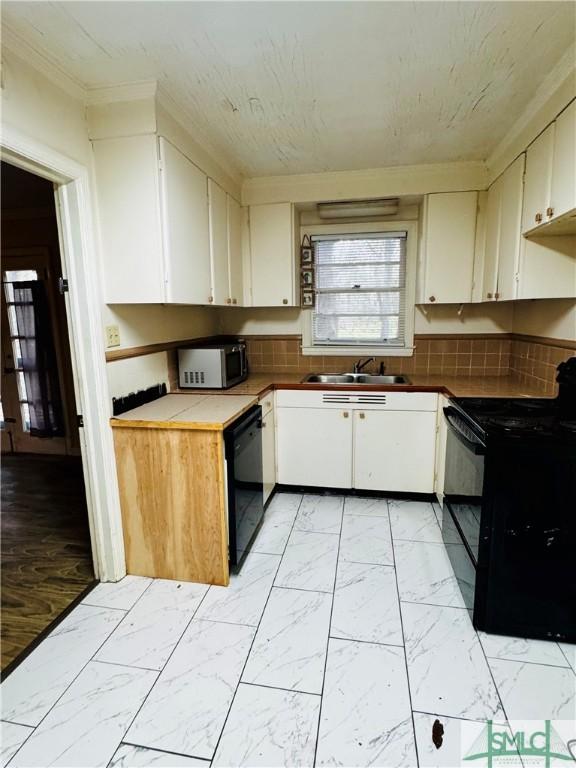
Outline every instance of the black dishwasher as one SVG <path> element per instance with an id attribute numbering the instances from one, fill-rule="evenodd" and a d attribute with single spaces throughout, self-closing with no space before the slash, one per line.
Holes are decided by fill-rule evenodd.
<path id="1" fill-rule="evenodd" d="M 262 410 L 260 406 L 254 406 L 224 431 L 228 497 L 229 562 L 236 570 L 240 568 L 261 523 L 264 515 L 262 466 Z"/>

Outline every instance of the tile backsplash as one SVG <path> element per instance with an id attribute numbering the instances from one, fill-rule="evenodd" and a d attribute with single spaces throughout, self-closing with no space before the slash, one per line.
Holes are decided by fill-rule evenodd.
<path id="1" fill-rule="evenodd" d="M 410 357 L 379 357 L 365 368 L 367 372 L 377 372 L 382 361 L 388 373 L 442 374 L 448 376 L 511 376 L 542 391 L 543 394 L 554 394 L 556 389 L 555 378 L 557 365 L 562 361 L 576 354 L 576 343 L 571 348 L 564 342 L 554 343 L 553 339 L 526 337 L 515 334 L 453 336 L 435 337 L 416 334 L 414 355 Z M 249 365 L 252 372 L 283 373 L 298 373 L 351 371 L 354 363 L 361 356 L 306 356 L 301 354 L 301 336 L 246 336 Z"/>
<path id="2" fill-rule="evenodd" d="M 542 390 L 543 394 L 555 394 L 557 385 L 555 384 L 556 370 L 559 363 L 571 357 L 576 355 L 576 351 L 567 347 L 555 345 L 551 339 L 538 339 L 538 337 L 517 337 L 513 338 L 510 356 L 510 374 L 522 383 L 534 386 Z"/>
<path id="3" fill-rule="evenodd" d="M 388 373 L 405 373 L 486 376 L 508 375 L 512 340 L 502 336 L 433 338 L 416 335 L 414 355 L 410 357 L 392 357 L 380 356 L 366 367 L 366 372 L 377 372 L 382 361 Z M 301 354 L 301 340 L 299 336 L 246 336 L 249 365 L 251 372 L 297 373 L 350 371 L 361 354 L 354 356 L 306 356 Z"/>

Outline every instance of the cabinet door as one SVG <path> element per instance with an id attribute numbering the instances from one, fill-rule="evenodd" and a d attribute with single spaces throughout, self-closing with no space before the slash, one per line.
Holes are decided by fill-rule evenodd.
<path id="1" fill-rule="evenodd" d="M 273 409 L 263 416 L 262 427 L 262 445 L 263 467 L 263 482 L 264 504 L 273 491 L 276 481 L 276 458 L 275 435 L 275 416 Z"/>
<path id="2" fill-rule="evenodd" d="M 489 187 L 486 211 L 485 245 L 484 250 L 482 289 L 482 301 L 493 300 L 497 292 L 498 263 L 499 249 L 500 227 L 501 197 L 501 177 Z"/>
<path id="3" fill-rule="evenodd" d="M 208 179 L 209 216 L 210 230 L 211 289 L 211 303 L 215 305 L 223 305 L 230 303 L 228 263 L 228 208 L 226 192 L 211 179 Z"/>
<path id="4" fill-rule="evenodd" d="M 164 269 L 162 254 L 162 231 L 160 207 L 158 146 L 156 136 L 138 136 L 94 141 L 93 145 L 103 262 L 104 300 L 108 303 L 161 303 L 165 302 Z"/>
<path id="5" fill-rule="evenodd" d="M 501 178 L 500 211 L 500 223 L 498 245 L 498 274 L 496 298 L 503 300 L 511 300 L 517 298 L 517 275 L 519 264 L 521 237 L 522 204 L 525 154 L 521 154 L 504 173 Z"/>
<path id="6" fill-rule="evenodd" d="M 211 284 L 207 176 L 165 139 L 159 138 L 162 163 L 161 178 L 164 246 L 167 285 L 166 302 L 190 304 L 208 304 Z"/>
<path id="7" fill-rule="evenodd" d="M 551 195 L 550 204 L 550 212 L 545 219 L 555 218 L 576 208 L 576 100 L 558 117 L 555 123 Z"/>
<path id="8" fill-rule="evenodd" d="M 471 301 L 473 276 L 478 192 L 458 192 L 452 193 L 431 194 L 427 196 L 424 218 L 424 258 L 425 262 L 424 277 L 424 290 L 420 300 L 424 303 L 456 303 Z"/>
<path id="9" fill-rule="evenodd" d="M 233 305 L 243 306 L 243 267 L 242 244 L 242 211 L 240 205 L 232 198 L 228 195 L 227 199 L 228 211 L 228 261 L 229 283 L 229 294 Z"/>
<path id="10" fill-rule="evenodd" d="M 272 306 L 295 306 L 295 267 L 294 218 L 293 206 L 289 203 L 251 205 L 249 213 L 250 225 L 252 305 L 265 307 Z"/>
<path id="11" fill-rule="evenodd" d="M 276 412 L 277 446 L 277 481 L 282 484 L 347 488 L 352 488 L 352 412 L 349 410 L 313 408 L 278 408 Z"/>
<path id="12" fill-rule="evenodd" d="M 522 225 L 522 232 L 529 231 L 547 220 L 546 211 L 550 204 L 554 133 L 554 124 L 551 124 L 528 148 L 526 154 L 526 168 Z"/>
<path id="13" fill-rule="evenodd" d="M 436 433 L 436 412 L 402 411 L 356 411 L 354 421 L 354 485 L 355 489 L 387 491 L 430 493 L 434 490 L 435 445 Z"/>

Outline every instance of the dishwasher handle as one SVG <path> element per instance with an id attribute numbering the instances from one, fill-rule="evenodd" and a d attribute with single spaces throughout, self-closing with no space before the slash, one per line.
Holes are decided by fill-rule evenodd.
<path id="1" fill-rule="evenodd" d="M 443 409 L 447 423 L 452 432 L 462 444 L 476 455 L 484 455 L 486 447 L 482 441 L 464 421 L 457 410 L 453 406 L 448 406 Z"/>

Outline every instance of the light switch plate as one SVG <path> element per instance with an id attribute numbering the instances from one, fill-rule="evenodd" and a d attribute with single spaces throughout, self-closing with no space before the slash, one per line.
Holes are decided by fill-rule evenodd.
<path id="1" fill-rule="evenodd" d="M 107 348 L 119 346 L 120 344 L 120 340 L 119 325 L 109 325 L 105 327 L 106 335 L 106 344 Z"/>

